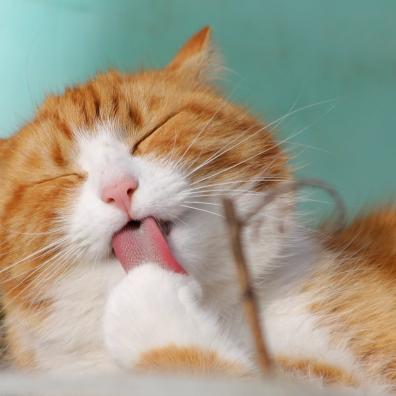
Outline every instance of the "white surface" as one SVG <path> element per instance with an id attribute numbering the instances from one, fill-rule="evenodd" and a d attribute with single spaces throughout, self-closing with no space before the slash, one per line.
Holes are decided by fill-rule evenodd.
<path id="1" fill-rule="evenodd" d="M 323 396 L 352 394 L 327 390 L 326 391 L 282 381 L 243 381 L 232 379 L 217 379 L 180 378 L 140 376 L 87 377 L 81 378 L 65 377 L 25 376 L 2 373 L 0 377 L 0 396 L 38 395 L 43 396 L 49 395 L 54 396 L 60 395 L 85 396 L 91 395 L 96 396 L 108 395 L 149 396 L 157 395 L 166 396 L 208 396 L 212 395 L 223 396 L 247 395 L 252 396 L 290 396 L 307 396 L 312 395 Z M 356 395 L 362 393 L 351 393 Z"/>

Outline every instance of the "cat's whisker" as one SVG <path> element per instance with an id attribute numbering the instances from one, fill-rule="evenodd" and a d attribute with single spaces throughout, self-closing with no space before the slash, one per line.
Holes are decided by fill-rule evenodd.
<path id="1" fill-rule="evenodd" d="M 37 239 L 42 236 L 57 235 L 57 236 L 62 235 L 62 232 L 58 230 L 54 230 L 53 232 L 33 233 L 23 233 L 19 232 L 9 231 L 8 234 L 18 236 L 26 236 L 37 237 Z M 17 252 L 21 250 L 19 248 L 15 248 L 10 250 L 0 252 L 0 258 Z M 0 246 L 4 246 L 10 243 L 9 242 L 9 241 L 3 241 L 3 242 Z M 30 242 L 36 240 L 36 238 L 29 238 L 27 242 Z"/>
<path id="2" fill-rule="evenodd" d="M 0 270 L 0 274 L 30 259 L 36 259 L 47 253 L 48 253 L 58 248 L 65 239 L 61 239 L 53 242 L 52 242 L 44 247 L 39 249 L 36 251 L 13 263 L 5 267 Z"/>
<path id="3" fill-rule="evenodd" d="M 34 269 L 30 270 L 29 274 L 25 277 L 13 287 L 11 289 L 7 290 L 8 293 L 12 293 L 13 291 L 17 289 L 34 275 L 40 271 L 45 267 L 59 255 L 61 254 L 59 252 L 58 254 L 41 263 L 36 267 Z M 24 287 L 17 295 L 13 297 L 15 299 L 14 300 L 19 296 L 26 291 L 26 287 Z"/>
<path id="4" fill-rule="evenodd" d="M 170 156 L 170 161 L 173 161 L 173 157 L 175 153 L 176 143 L 177 137 L 178 137 L 176 133 L 174 135 L 172 150 Z"/>
<path id="5" fill-rule="evenodd" d="M 335 103 L 336 99 L 326 99 L 326 100 L 315 102 L 308 105 L 305 105 L 299 108 L 293 110 L 289 112 L 268 124 L 267 123 L 267 127 L 277 126 L 286 119 L 293 115 L 309 109 L 312 108 L 326 104 L 333 103 Z"/>
<path id="6" fill-rule="evenodd" d="M 192 183 L 191 184 L 192 186 L 206 180 L 208 180 L 214 177 L 222 174 L 252 160 L 260 155 L 262 155 L 272 149 L 270 148 L 266 148 L 266 149 L 259 152 L 239 162 L 212 174 L 209 175 L 199 180 Z M 280 142 L 279 141 L 278 145 L 281 145 L 285 143 L 289 140 L 296 137 L 297 136 L 303 132 L 306 128 L 303 128 L 294 134 L 284 139 Z"/>
<path id="7" fill-rule="evenodd" d="M 230 144 L 234 143 L 234 141 L 239 139 L 239 135 L 225 146 L 219 150 L 214 154 L 187 174 L 186 177 L 190 176 L 203 167 L 209 164 L 222 155 L 237 147 L 241 144 L 255 136 L 264 130 L 269 130 L 273 127 L 276 127 L 287 118 L 301 111 L 303 111 L 316 106 L 325 104 L 330 102 L 334 102 L 334 100 L 325 100 L 327 101 L 322 101 L 301 107 L 301 108 L 290 111 L 284 115 L 264 126 L 252 134 L 247 135 L 249 136 L 244 136 L 235 144 L 229 147 Z M 250 127 L 246 132 L 246 133 L 250 131 Z"/>
<path id="8" fill-rule="evenodd" d="M 204 198 L 219 197 L 223 197 L 228 194 L 226 193 L 228 192 L 220 192 L 216 193 L 207 193 L 203 194 L 191 195 L 190 198 L 197 199 Z M 244 193 L 245 196 L 250 196 L 254 197 L 263 196 L 263 193 L 260 192 L 238 191 L 238 193 Z M 231 197 L 236 197 L 235 190 L 230 190 L 229 192 Z"/>
<path id="9" fill-rule="evenodd" d="M 34 268 L 34 273 L 45 265 L 50 262 L 57 259 L 57 257 L 61 256 L 65 252 L 61 251 L 57 253 L 41 263 Z M 19 278 L 27 273 L 30 274 L 26 277 L 29 278 L 31 273 L 32 273 L 32 268 L 29 268 L 24 271 L 10 278 L 5 282 Z M 39 258 L 35 258 L 36 261 Z"/>
<path id="10" fill-rule="evenodd" d="M 222 207 L 222 205 L 221 204 L 208 202 L 202 201 L 184 201 L 185 203 L 190 204 L 199 204 L 215 206 Z"/>
<path id="11" fill-rule="evenodd" d="M 61 271 L 66 273 L 67 272 L 64 267 L 65 264 L 67 264 L 66 268 L 71 269 L 76 261 L 78 257 L 78 251 L 76 251 L 75 247 L 71 246 L 65 251 L 63 256 L 58 260 L 56 260 L 54 264 L 57 264 L 51 266 L 47 273 L 43 278 L 41 274 L 35 280 L 35 288 L 38 288 L 49 280 L 56 275 L 56 273 Z"/>
<path id="12" fill-rule="evenodd" d="M 176 168 L 183 160 L 185 156 L 196 141 L 206 130 L 209 125 L 215 118 L 219 113 L 228 103 L 228 102 L 239 86 L 239 84 L 237 84 L 232 90 L 225 100 L 224 98 L 223 100 L 219 107 L 209 120 L 207 121 L 203 127 L 194 137 L 175 165 Z"/>
<path id="13" fill-rule="evenodd" d="M 13 235 L 19 236 L 23 235 L 24 236 L 44 236 L 60 234 L 60 230 L 55 229 L 50 231 L 44 232 L 38 232 L 34 233 L 22 232 L 17 232 L 12 230 L 8 230 L 7 233 Z"/>
<path id="14" fill-rule="evenodd" d="M 205 184 L 201 186 L 192 188 L 187 188 L 189 189 L 184 190 L 184 192 L 192 192 L 201 191 L 206 188 L 234 184 L 244 185 L 247 184 L 246 180 L 240 180 L 234 181 L 235 180 L 226 182 L 210 184 Z M 281 178 L 268 177 L 264 178 L 255 178 L 249 181 L 249 183 L 269 182 L 278 182 L 287 181 L 287 179 L 285 178 Z M 215 188 L 214 191 L 216 191 Z"/>
<path id="15" fill-rule="evenodd" d="M 328 150 L 322 149 L 322 148 L 310 145 L 301 143 L 299 142 L 289 142 L 289 145 L 292 145 L 300 147 L 305 149 L 309 149 L 317 151 L 323 153 L 327 154 L 331 154 L 332 153 Z M 285 151 L 288 152 L 288 150 Z"/>
<path id="16" fill-rule="evenodd" d="M 216 190 L 204 190 L 197 192 L 193 192 L 189 194 L 186 194 L 186 197 L 190 197 L 199 196 L 203 193 L 208 193 L 206 194 L 213 193 L 239 193 L 244 192 L 248 193 L 249 192 L 253 195 L 262 195 L 265 193 L 263 192 L 257 191 L 253 191 L 249 189 L 220 189 Z"/>
<path id="17" fill-rule="evenodd" d="M 199 208 L 192 206 L 181 204 L 181 206 L 190 209 L 200 211 L 211 214 L 215 215 L 219 217 L 224 217 L 224 216 L 218 213 L 201 208 Z"/>
<path id="18" fill-rule="evenodd" d="M 242 140 L 238 134 L 236 137 L 226 144 L 226 146 L 217 151 L 211 156 L 202 163 L 190 171 L 185 177 L 187 178 L 192 175 L 200 169 L 209 164 L 218 158 L 222 155 L 230 151 L 234 148 L 238 146 L 248 139 L 265 129 L 265 127 L 261 127 L 258 131 L 251 135 L 246 136 L 242 136 Z M 245 132 L 247 133 L 252 129 L 250 128 Z M 237 139 L 237 143 L 235 145 L 231 145 L 236 141 Z"/>
<path id="19" fill-rule="evenodd" d="M 198 190 L 203 188 L 215 186 L 219 186 L 231 184 L 245 184 L 246 182 L 246 180 L 234 180 L 225 182 L 218 183 L 206 184 L 202 186 L 193 188 L 189 190 Z M 260 179 L 255 178 L 250 181 L 252 181 L 256 182 L 267 181 L 278 181 L 283 179 L 268 178 L 264 177 L 266 178 L 258 178 Z"/>
<path id="20" fill-rule="evenodd" d="M 188 225 L 185 221 L 180 218 L 180 216 L 175 216 L 173 219 L 174 222 L 179 222 L 186 226 L 188 226 Z"/>
<path id="21" fill-rule="evenodd" d="M 37 295 L 36 293 L 39 288 L 39 286 L 45 283 L 50 279 L 55 276 L 57 271 L 64 271 L 65 273 L 70 270 L 74 263 L 74 261 L 69 258 L 75 256 L 76 251 L 74 246 L 68 246 L 70 247 L 47 260 L 42 263 L 37 267 L 25 278 L 10 290 L 10 292 L 16 289 L 33 275 L 42 270 L 42 272 L 34 281 L 34 291 L 35 295 L 33 297 L 37 300 Z M 14 299 L 22 295 L 22 294 L 30 291 L 30 289 L 22 288 L 22 289 L 14 298 Z M 63 268 L 63 264 L 68 264 L 65 269 Z M 49 264 L 55 260 L 54 265 Z M 5 309 L 7 307 L 7 303 L 3 308 Z M 31 306 L 35 305 L 32 301 Z M 63 254 L 63 257 L 57 258 Z"/>

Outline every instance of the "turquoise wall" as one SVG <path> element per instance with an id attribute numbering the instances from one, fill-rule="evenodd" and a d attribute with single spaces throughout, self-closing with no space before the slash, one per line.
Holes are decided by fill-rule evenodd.
<path id="1" fill-rule="evenodd" d="M 48 93 L 61 91 L 63 87 L 84 80 L 97 72 L 114 66 L 127 71 L 142 66 L 159 66 L 164 64 L 188 36 L 204 25 L 209 24 L 231 70 L 224 79 L 233 98 L 247 104 L 257 113 L 271 121 L 294 109 L 312 105 L 304 110 L 299 111 L 278 127 L 282 138 L 291 137 L 287 147 L 291 150 L 300 175 L 321 178 L 336 186 L 353 212 L 366 203 L 388 200 L 396 195 L 396 2 L 392 0 L 244 0 L 199 0 L 0 0 L 0 135 L 7 136 L 32 116 L 34 109 Z M 319 204 L 321 210 L 327 206 Z"/>

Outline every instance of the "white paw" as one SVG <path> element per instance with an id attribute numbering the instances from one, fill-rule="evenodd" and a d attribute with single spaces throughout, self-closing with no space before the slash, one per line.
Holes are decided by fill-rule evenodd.
<path id="1" fill-rule="evenodd" d="M 183 346 L 191 345 L 218 350 L 229 350 L 228 344 L 223 340 L 224 335 L 220 329 L 216 317 L 211 313 L 202 309 L 199 303 L 202 292 L 200 286 L 188 276 L 174 273 L 164 269 L 156 264 L 144 264 L 130 271 L 111 293 L 106 307 L 104 319 L 104 334 L 106 346 L 114 359 L 123 367 L 132 368 L 139 358 L 141 354 L 155 348 L 172 344 Z"/>

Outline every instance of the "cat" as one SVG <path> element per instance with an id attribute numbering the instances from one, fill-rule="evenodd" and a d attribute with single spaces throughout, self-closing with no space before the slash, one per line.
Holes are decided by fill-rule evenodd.
<path id="1" fill-rule="evenodd" d="M 293 170 L 284 151 L 267 126 L 240 106 L 223 97 L 215 81 L 221 71 L 221 58 L 211 42 L 211 29 L 206 27 L 189 39 L 166 68 L 129 74 L 112 71 L 101 74 L 84 84 L 69 88 L 61 95 L 49 96 L 31 121 L 11 137 L 0 140 L 0 242 L 0 276 L 8 365 L 23 370 L 65 373 L 157 371 L 242 376 L 257 376 L 251 337 L 242 312 L 240 294 L 221 203 L 224 196 L 232 197 L 241 216 L 249 212 L 271 189 L 294 181 Z M 326 236 L 304 229 L 296 213 L 296 194 L 292 190 L 279 195 L 256 215 L 261 227 L 249 226 L 243 232 L 243 242 L 261 309 L 261 318 L 271 355 L 279 371 L 307 381 L 356 388 L 393 389 L 396 381 L 396 209 L 390 206 L 360 217 L 340 231 Z"/>

